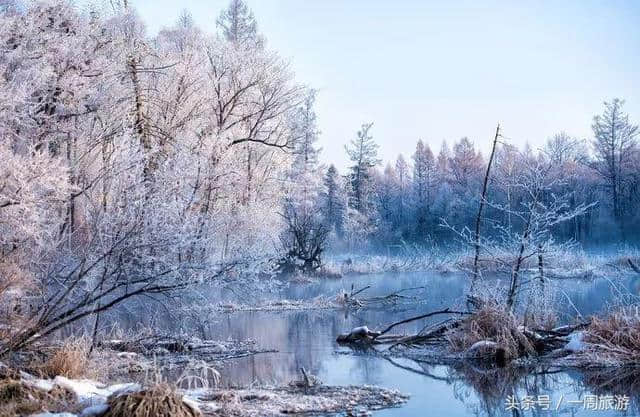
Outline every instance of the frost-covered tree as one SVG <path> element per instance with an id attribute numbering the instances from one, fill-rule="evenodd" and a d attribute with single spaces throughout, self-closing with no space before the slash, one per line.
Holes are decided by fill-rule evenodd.
<path id="1" fill-rule="evenodd" d="M 399 155 L 396 160 L 395 167 L 395 171 L 397 179 L 395 194 L 395 226 L 404 237 L 407 233 L 409 219 L 411 215 L 410 210 L 411 198 L 412 180 L 410 168 L 403 156 L 404 155 Z"/>
<path id="2" fill-rule="evenodd" d="M 323 183 L 323 189 L 321 192 L 321 209 L 326 222 L 331 232 L 334 232 L 339 239 L 344 235 L 344 222 L 346 207 L 346 200 L 341 183 L 341 178 L 337 170 L 334 165 L 330 165 L 324 176 Z"/>
<path id="3" fill-rule="evenodd" d="M 542 265 L 543 259 L 551 256 L 560 249 L 568 247 L 571 242 L 566 240 L 557 240 L 552 233 L 555 227 L 583 215 L 593 204 L 579 204 L 571 207 L 570 200 L 571 192 L 557 194 L 553 192 L 562 181 L 553 175 L 553 163 L 543 154 L 532 156 L 522 151 L 518 156 L 519 163 L 518 170 L 506 180 L 513 191 L 521 196 L 517 204 L 508 205 L 503 202 L 490 199 L 485 203 L 498 213 L 509 213 L 513 220 L 513 224 L 510 228 L 503 222 L 492 223 L 493 233 L 486 233 L 477 240 L 475 235 L 468 226 L 458 229 L 454 228 L 445 218 L 444 226 L 455 232 L 463 242 L 472 246 L 479 245 L 482 263 L 489 261 L 502 269 L 510 275 L 510 282 L 504 294 L 493 294 L 496 300 L 505 302 L 509 308 L 513 308 L 523 292 L 524 287 L 544 283 L 544 277 L 541 273 L 532 280 L 523 281 L 523 273 L 527 263 L 536 258 Z"/>
<path id="4" fill-rule="evenodd" d="M 323 202 L 320 194 L 322 185 L 321 178 L 321 169 L 318 159 L 319 150 L 316 145 L 319 133 L 317 126 L 316 117 L 313 107 L 315 100 L 315 91 L 309 91 L 303 103 L 298 109 L 293 118 L 291 131 L 295 138 L 293 163 L 288 178 L 288 187 L 284 197 L 283 210 L 283 217 L 287 225 L 280 238 L 285 254 L 279 262 L 280 270 L 284 272 L 292 272 L 296 269 L 300 269 L 305 272 L 311 272 L 322 265 L 321 255 L 326 248 L 326 242 L 330 229 L 327 220 L 322 212 Z"/>
<path id="5" fill-rule="evenodd" d="M 482 155 L 476 151 L 474 145 L 467 137 L 464 137 L 454 144 L 452 154 L 448 161 L 448 166 L 450 177 L 452 184 L 462 190 L 468 189 L 474 186 L 480 180 L 483 164 Z"/>
<path id="6" fill-rule="evenodd" d="M 289 172 L 297 143 L 304 89 L 296 83 L 284 60 L 258 43 L 239 44 L 227 38 L 206 36 L 184 14 L 175 25 L 149 38 L 135 10 L 114 1 L 111 9 L 94 8 L 85 14 L 65 0 L 31 1 L 27 8 L 0 11 L 0 161 L 0 248 L 2 252 L 0 289 L 11 281 L 11 291 L 2 291 L 2 305 L 18 302 L 31 303 L 34 309 L 21 309 L 23 324 L 11 344 L 15 346 L 31 341 L 34 334 L 45 335 L 75 320 L 96 314 L 134 296 L 172 290 L 228 270 L 250 271 L 251 264 L 273 256 L 274 239 L 285 227 L 279 212 L 286 189 L 282 185 Z"/>
<path id="7" fill-rule="evenodd" d="M 639 133 L 638 126 L 629 121 L 629 117 L 623 110 L 624 101 L 617 98 L 604 103 L 605 108 L 603 114 L 594 117 L 592 127 L 594 135 L 593 146 L 595 157 L 593 167 L 602 179 L 609 192 L 614 219 L 621 225 L 624 220 L 624 216 L 627 211 L 627 200 L 631 197 L 629 181 L 637 167 L 633 164 L 639 151 L 637 137 Z"/>
<path id="8" fill-rule="evenodd" d="M 257 30 L 257 22 L 253 13 L 243 0 L 230 0 L 228 7 L 222 11 L 216 22 L 217 26 L 221 29 L 222 33 L 227 40 L 233 43 L 243 45 L 247 44 L 262 45 L 262 40 Z"/>
<path id="9" fill-rule="evenodd" d="M 587 142 L 570 136 L 564 131 L 550 138 L 545 145 L 542 152 L 549 160 L 551 164 L 551 170 L 550 175 L 558 179 L 557 183 L 553 190 L 555 194 L 569 195 L 568 205 L 571 209 L 579 205 L 587 205 L 594 202 L 599 202 L 602 198 L 598 191 L 598 180 L 596 174 L 588 167 L 589 157 Z M 599 204 L 587 210 L 582 216 L 576 216 L 570 221 L 556 227 L 554 231 L 558 237 L 572 238 L 577 241 L 586 241 L 590 235 L 590 229 L 594 220 L 594 212 L 600 208 Z"/>
<path id="10" fill-rule="evenodd" d="M 413 201 L 415 213 L 415 231 L 418 239 L 424 239 L 429 232 L 430 226 L 430 219 L 432 210 L 433 198 L 437 182 L 437 173 L 436 164 L 431 148 L 420 140 L 417 143 L 415 152 L 413 155 L 413 186 L 414 197 Z"/>
<path id="11" fill-rule="evenodd" d="M 395 222 L 396 214 L 396 194 L 398 187 L 398 180 L 396 172 L 393 166 L 388 162 L 381 174 L 377 169 L 373 173 L 373 178 L 375 185 L 375 204 L 376 218 L 379 224 L 378 231 L 378 236 L 384 240 L 389 239 L 399 228 Z"/>
<path id="12" fill-rule="evenodd" d="M 316 144 L 319 134 L 314 106 L 316 96 L 316 92 L 312 90 L 308 92 L 301 106 L 297 110 L 292 118 L 292 126 L 291 131 L 294 138 L 293 152 L 294 157 L 290 175 L 292 181 L 302 186 L 304 191 L 309 184 L 318 183 L 319 157 L 320 150 Z"/>
<path id="13" fill-rule="evenodd" d="M 356 138 L 352 139 L 349 145 L 344 147 L 350 159 L 352 164 L 349 168 L 350 191 L 349 200 L 350 207 L 360 212 L 366 216 L 369 212 L 372 203 L 371 199 L 372 195 L 372 169 L 381 162 L 377 157 L 378 146 L 374 141 L 369 132 L 374 123 L 365 123 L 357 133 Z"/>

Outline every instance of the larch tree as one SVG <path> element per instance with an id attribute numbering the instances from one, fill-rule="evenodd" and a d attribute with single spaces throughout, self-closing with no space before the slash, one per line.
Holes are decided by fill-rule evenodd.
<path id="1" fill-rule="evenodd" d="M 602 114 L 594 117 L 592 127 L 594 135 L 594 139 L 592 143 L 595 156 L 593 167 L 602 179 L 609 192 L 613 216 L 618 225 L 622 227 L 627 206 L 625 201 L 629 196 L 627 185 L 634 168 L 633 162 L 638 151 L 638 126 L 629 121 L 629 117 L 623 110 L 624 101 L 616 98 L 611 101 L 604 103 L 605 108 Z"/>
<path id="2" fill-rule="evenodd" d="M 474 181 L 479 181 L 481 175 L 483 163 L 481 154 L 476 151 L 473 143 L 468 137 L 464 137 L 454 144 L 452 154 L 448 161 L 448 166 L 450 177 L 450 181 L 456 186 L 463 190 L 469 189 L 472 186 Z"/>
<path id="3" fill-rule="evenodd" d="M 418 239 L 422 239 L 426 238 L 429 231 L 429 222 L 433 201 L 433 195 L 437 180 L 436 163 L 434 156 L 429 146 L 424 144 L 422 140 L 418 140 L 413 156 L 413 202 L 415 213 L 415 229 Z"/>

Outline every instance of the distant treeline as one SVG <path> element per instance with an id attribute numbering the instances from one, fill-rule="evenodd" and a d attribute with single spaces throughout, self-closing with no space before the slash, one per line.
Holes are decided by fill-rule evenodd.
<path id="1" fill-rule="evenodd" d="M 523 220 L 515 214 L 529 198 L 530 189 L 527 174 L 534 167 L 544 184 L 541 204 L 553 204 L 560 195 L 567 197 L 564 209 L 568 212 L 581 205 L 591 205 L 585 214 L 553 227 L 553 235 L 560 240 L 572 239 L 586 245 L 608 242 L 637 242 L 640 229 L 640 151 L 638 144 L 638 128 L 623 111 L 624 100 L 616 99 L 604 104 L 603 114 L 593 117 L 592 138 L 579 139 L 562 132 L 551 138 L 538 150 L 529 146 L 519 149 L 500 136 L 488 184 L 487 206 L 483 216 L 485 233 L 498 235 L 505 228 L 519 229 Z M 346 176 L 340 177 L 333 165 L 326 170 L 325 179 L 327 212 L 337 235 L 355 243 L 365 237 L 374 246 L 387 246 L 404 242 L 423 244 L 441 243 L 452 244 L 452 228 L 442 226 L 443 220 L 457 229 L 472 228 L 477 214 L 488 158 L 477 150 L 473 141 L 465 137 L 449 145 L 444 141 L 436 153 L 420 139 L 411 158 L 401 156 L 381 167 L 376 152 L 377 147 L 370 134 L 371 124 L 366 124 L 347 149 L 352 163 Z"/>

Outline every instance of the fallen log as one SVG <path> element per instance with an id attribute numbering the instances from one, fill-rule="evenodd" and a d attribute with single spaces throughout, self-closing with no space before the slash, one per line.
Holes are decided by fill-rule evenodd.
<path id="1" fill-rule="evenodd" d="M 435 328 L 425 333 L 420 333 L 416 335 L 408 336 L 398 340 L 398 341 L 389 347 L 389 351 L 401 345 L 409 346 L 414 345 L 425 344 L 430 342 L 440 340 L 448 332 L 460 326 L 462 320 L 450 320 L 446 321 Z"/>
<path id="2" fill-rule="evenodd" d="M 589 326 L 591 322 L 587 321 L 573 325 L 567 325 L 556 327 L 550 330 L 544 329 L 535 329 L 535 332 L 539 334 L 544 334 L 559 337 L 566 336 L 578 330 L 581 330 Z"/>

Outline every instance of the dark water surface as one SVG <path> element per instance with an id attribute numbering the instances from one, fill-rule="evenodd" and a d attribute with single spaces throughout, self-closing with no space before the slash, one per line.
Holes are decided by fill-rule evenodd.
<path id="1" fill-rule="evenodd" d="M 412 396 L 404 407 L 376 412 L 375 416 L 482 416 L 503 415 L 604 416 L 637 415 L 637 397 L 630 398 L 631 405 L 626 413 L 607 409 L 616 404 L 607 395 L 621 394 L 634 395 L 636 375 L 626 376 L 616 372 L 610 377 L 538 369 L 524 375 L 516 375 L 504 370 L 483 370 L 470 367 L 458 368 L 420 363 L 404 359 L 387 359 L 364 354 L 355 355 L 334 342 L 336 335 L 363 324 L 375 329 L 401 319 L 450 306 L 461 306 L 466 280 L 462 275 L 417 274 L 387 274 L 358 276 L 306 284 L 295 284 L 269 296 L 273 298 L 305 299 L 323 295 L 332 295 L 351 288 L 352 283 L 358 288 L 371 285 L 365 296 L 385 295 L 404 288 L 425 287 L 409 293 L 417 298 L 398 305 L 349 312 L 334 310 L 220 313 L 200 321 L 195 332 L 200 338 L 254 340 L 262 347 L 277 349 L 278 353 L 261 354 L 233 360 L 221 369 L 223 385 L 244 386 L 255 384 L 283 384 L 299 377 L 299 369 L 303 367 L 329 385 L 370 384 L 399 390 Z M 593 281 L 565 280 L 555 284 L 556 297 L 563 321 L 576 317 L 576 310 L 585 315 L 602 311 L 618 292 L 607 278 Z M 637 284 L 633 279 L 617 277 L 615 285 L 635 291 Z M 426 322 L 412 322 L 402 329 L 408 333 L 422 330 Z M 517 399 L 520 410 L 506 410 L 509 395 Z M 593 407 L 594 395 L 599 395 L 597 411 L 585 410 Z M 539 403 L 529 410 L 522 410 L 531 399 Z M 547 399 L 546 395 L 552 410 L 545 411 Z M 640 372 L 637 381 L 640 386 Z"/>

